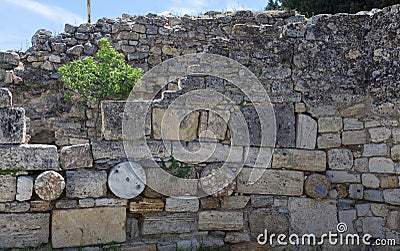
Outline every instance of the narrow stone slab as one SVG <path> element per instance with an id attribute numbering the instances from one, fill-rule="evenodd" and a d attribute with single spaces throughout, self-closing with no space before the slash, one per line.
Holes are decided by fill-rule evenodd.
<path id="1" fill-rule="evenodd" d="M 82 168 L 88 167 L 92 167 L 93 165 L 93 159 L 91 151 L 90 146 L 89 144 L 82 144 L 80 145 L 76 145 L 63 147 L 60 152 L 60 162 L 62 169 L 67 170 Z"/>
<path id="2" fill-rule="evenodd" d="M 395 171 L 395 166 L 393 160 L 389 159 L 391 158 L 379 157 L 374 157 L 369 159 L 369 171 L 375 173 L 394 173 Z"/>
<path id="3" fill-rule="evenodd" d="M 199 214 L 199 220 L 198 229 L 201 230 L 239 230 L 243 229 L 244 224 L 243 217 L 243 212 L 232 212 L 210 211 L 204 211 Z"/>
<path id="4" fill-rule="evenodd" d="M 188 197 L 170 197 L 166 198 L 166 205 L 165 210 L 168 212 L 197 212 L 199 209 L 199 199 L 196 197 L 192 197 L 186 196 Z"/>
<path id="5" fill-rule="evenodd" d="M 164 234 L 179 233 L 188 233 L 196 229 L 196 220 L 195 215 L 183 213 L 173 213 L 175 214 L 161 215 L 154 215 L 144 216 L 141 232 L 144 235 Z"/>
<path id="6" fill-rule="evenodd" d="M 250 196 L 229 196 L 224 198 L 221 201 L 221 207 L 224 209 L 234 210 L 237 209 L 244 209 L 250 200 Z"/>
<path id="7" fill-rule="evenodd" d="M 106 195 L 107 189 L 107 173 L 104 171 L 87 170 L 83 171 L 66 171 L 66 196 L 69 198 L 89 198 L 87 197 L 96 198 L 101 197 Z"/>
<path id="8" fill-rule="evenodd" d="M 394 205 L 400 205 L 400 189 L 386 189 L 383 191 L 383 195 L 385 202 Z"/>
<path id="9" fill-rule="evenodd" d="M 25 142 L 26 134 L 26 125 L 25 110 L 22 108 L 0 108 L 0 144 L 20 144 Z"/>
<path id="10" fill-rule="evenodd" d="M 49 145 L 36 145 L 0 146 L 0 170 L 10 170 L 14 169 L 30 171 L 37 170 L 61 170 L 59 165 L 57 147 Z"/>
<path id="11" fill-rule="evenodd" d="M 104 244 L 114 242 L 121 243 L 126 241 L 125 223 L 126 221 L 126 212 L 125 207 L 102 207 L 100 208 L 81 209 L 61 210 L 54 210 L 52 213 L 52 224 L 51 228 L 52 232 L 52 244 L 53 248 L 73 247 Z"/>
<path id="12" fill-rule="evenodd" d="M 35 247 L 49 242 L 50 214 L 35 213 L 35 214 L 28 213 L 18 214 L 0 214 L 0 248 L 18 248 Z"/>
<path id="13" fill-rule="evenodd" d="M 297 171 L 275 170 L 266 170 L 259 180 L 253 184 L 249 184 L 248 182 L 252 169 L 244 168 L 239 174 L 237 178 L 237 192 L 241 193 L 250 194 L 267 194 L 278 195 L 297 196 L 302 195 L 303 191 L 304 176 L 303 172 Z"/>
<path id="14" fill-rule="evenodd" d="M 113 159 L 126 158 L 126 155 L 124 149 L 123 142 L 119 141 L 96 141 L 92 142 L 92 148 L 93 156 L 94 160 L 105 159 Z"/>
<path id="15" fill-rule="evenodd" d="M 317 137 L 317 123 L 314 119 L 309 116 L 301 114 L 297 117 L 296 145 L 296 147 L 306 149 L 315 149 Z"/>
<path id="16" fill-rule="evenodd" d="M 33 190 L 33 185 L 34 181 L 32 177 L 28 176 L 19 176 L 17 182 L 17 189 L 16 200 L 19 201 L 26 201 L 31 199 Z"/>
<path id="17" fill-rule="evenodd" d="M 133 213 L 143 214 L 148 213 L 153 213 L 162 212 L 164 208 L 164 202 L 160 199 L 154 199 L 144 198 L 140 201 L 136 202 L 130 202 L 129 207 L 130 212 Z"/>
<path id="18" fill-rule="evenodd" d="M 16 195 L 16 177 L 14 177 L 11 175 L 0 175 L 0 202 L 5 202 L 12 201 L 15 199 Z"/>
<path id="19" fill-rule="evenodd" d="M 12 95 L 10 91 L 8 89 L 4 88 L 0 88 L 0 108 L 8 108 L 12 106 Z"/>
<path id="20" fill-rule="evenodd" d="M 284 168 L 297 170 L 308 171 L 326 171 L 326 153 L 323 151 L 295 150 L 297 149 L 276 149 L 273 155 L 272 168 Z"/>

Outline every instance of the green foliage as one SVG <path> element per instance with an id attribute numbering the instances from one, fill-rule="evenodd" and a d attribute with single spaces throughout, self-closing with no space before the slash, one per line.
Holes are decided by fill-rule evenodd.
<path id="1" fill-rule="evenodd" d="M 265 8 L 266 11 L 281 10 L 282 10 L 281 3 L 280 5 L 280 0 L 269 0 L 267 6 Z"/>
<path id="2" fill-rule="evenodd" d="M 399 3 L 399 0 L 365 0 L 363 1 L 357 0 L 297 0 L 282 0 L 282 8 L 290 10 L 294 9 L 307 16 L 308 17 L 319 14 L 324 14 L 347 13 L 356 13 L 360 11 L 368 11 L 374 8 L 381 8 Z"/>
<path id="3" fill-rule="evenodd" d="M 15 177 L 17 176 L 17 173 L 21 170 L 17 169 L 12 169 L 10 170 L 0 170 L 0 175 L 11 175 Z"/>
<path id="4" fill-rule="evenodd" d="M 190 166 L 186 164 L 185 165 L 181 165 L 172 155 L 171 158 L 171 168 L 173 171 L 173 175 L 178 178 L 185 178 L 186 176 L 190 171 Z"/>
<path id="5" fill-rule="evenodd" d="M 57 70 L 61 73 L 61 80 L 66 84 L 64 85 L 66 98 L 70 99 L 75 94 L 79 96 L 84 101 L 88 101 L 92 103 L 100 101 L 110 97 L 119 98 L 126 98 L 130 92 L 134 84 L 138 83 L 142 75 L 142 70 L 133 68 L 124 61 L 124 55 L 118 52 L 114 49 L 106 38 L 104 38 L 99 41 L 100 48 L 96 55 L 96 58 L 90 57 L 86 57 L 83 59 L 73 61 L 69 64 L 61 67 Z"/>

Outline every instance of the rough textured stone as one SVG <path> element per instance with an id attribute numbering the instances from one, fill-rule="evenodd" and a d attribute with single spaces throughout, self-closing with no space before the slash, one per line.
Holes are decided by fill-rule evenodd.
<path id="1" fill-rule="evenodd" d="M 312 199 L 304 198 L 289 198 L 289 209 L 291 216 L 291 223 L 290 234 L 307 234 L 312 233 L 318 236 L 322 235 L 328 231 L 336 231 L 337 221 L 337 209 L 336 202 L 332 200 L 328 200 L 318 201 Z M 321 217 L 321 212 L 324 212 L 324 217 Z"/>
<path id="2" fill-rule="evenodd" d="M 224 242 L 229 243 L 235 243 L 250 242 L 250 237 L 247 233 L 235 232 L 228 232 L 225 237 L 224 240 Z"/>
<path id="3" fill-rule="evenodd" d="M 328 193 L 330 190 L 330 182 L 328 177 L 323 175 L 317 174 L 313 174 L 306 178 L 304 189 L 305 189 L 305 193 L 309 196 L 316 199 L 322 199 L 327 197 Z"/>
<path id="4" fill-rule="evenodd" d="M 382 156 L 386 156 L 388 153 L 388 149 L 386 144 L 367 144 L 365 145 L 364 146 L 363 157 L 371 157 Z"/>
<path id="5" fill-rule="evenodd" d="M 319 133 L 338 132 L 343 129 L 343 122 L 341 117 L 322 117 L 318 119 L 318 131 Z"/>
<path id="6" fill-rule="evenodd" d="M 106 198 L 98 198 L 96 199 L 95 200 L 95 206 L 98 207 L 112 207 L 127 206 L 128 202 L 126 199 Z"/>
<path id="7" fill-rule="evenodd" d="M 198 230 L 240 230 L 244 228 L 243 213 L 241 212 L 230 212 L 210 211 L 204 211 L 199 214 Z"/>
<path id="8" fill-rule="evenodd" d="M 375 143 L 379 142 L 383 142 L 388 140 L 391 135 L 391 130 L 388 128 L 381 127 L 377 128 L 372 128 L 368 130 L 371 138 L 371 141 Z"/>
<path id="9" fill-rule="evenodd" d="M 282 168 L 299 170 L 308 171 L 326 171 L 326 153 L 322 151 L 310 151 L 306 150 L 286 149 L 275 149 L 273 156 L 272 168 Z"/>
<path id="10" fill-rule="evenodd" d="M 382 191 L 378 190 L 364 190 L 364 200 L 372 201 L 377 202 L 384 202 L 383 193 Z"/>
<path id="11" fill-rule="evenodd" d="M 388 217 L 386 219 L 386 226 L 391 229 L 397 231 L 399 231 L 400 229 L 400 211 L 392 211 L 388 213 Z"/>
<path id="12" fill-rule="evenodd" d="M 19 65 L 20 58 L 18 54 L 15 52 L 0 52 L 0 68 L 6 69 L 7 70 L 11 70 Z"/>
<path id="13" fill-rule="evenodd" d="M 166 197 L 165 211 L 170 212 L 197 212 L 199 209 L 199 202 L 198 198 L 194 197 L 168 197 L 167 199 Z"/>
<path id="14" fill-rule="evenodd" d="M 317 123 L 314 119 L 309 116 L 301 114 L 297 116 L 296 138 L 296 147 L 298 148 L 311 149 L 315 149 L 316 145 L 317 133 Z"/>
<path id="15" fill-rule="evenodd" d="M 347 231 L 344 233 L 347 234 L 353 234 L 357 233 L 357 232 L 354 227 L 354 222 L 357 218 L 357 214 L 355 209 L 351 209 L 353 210 L 342 210 L 338 211 L 338 219 L 340 223 L 345 223 L 347 226 Z"/>
<path id="16" fill-rule="evenodd" d="M 362 183 L 365 187 L 370 188 L 379 188 L 380 182 L 380 181 L 375 174 L 371 174 L 367 173 L 369 174 L 362 174 Z"/>
<path id="17" fill-rule="evenodd" d="M 382 157 L 375 157 L 369 159 L 369 170 L 370 172 L 379 173 L 394 173 L 395 171 L 395 167 L 393 162 L 391 159 Z"/>
<path id="18" fill-rule="evenodd" d="M 93 142 L 92 143 L 92 148 L 93 156 L 94 160 L 107 159 L 105 158 L 114 159 L 126 158 L 126 155 L 124 151 L 124 147 L 122 142 L 116 141 L 95 141 Z"/>
<path id="19" fill-rule="evenodd" d="M 63 177 L 58 173 L 54 171 L 47 171 L 42 173 L 36 178 L 34 186 L 35 193 L 42 199 L 48 201 L 54 200 L 58 198 L 62 193 L 64 190 L 65 186 L 65 182 Z"/>
<path id="20" fill-rule="evenodd" d="M 4 88 L 0 88 L 0 109 L 3 108 L 10 108 L 12 105 L 12 95 L 10 91 L 8 89 Z M 1 76 L 0 79 L 1 81 Z"/>
<path id="21" fill-rule="evenodd" d="M 203 197 L 205 198 L 201 198 L 200 201 L 201 208 L 207 210 L 212 209 L 216 209 L 220 207 L 220 202 L 219 198 L 213 197 Z"/>
<path id="22" fill-rule="evenodd" d="M 26 201 L 31 199 L 33 190 L 33 185 L 34 181 L 32 177 L 26 176 L 19 176 L 17 182 L 17 189 L 16 200 L 19 201 Z"/>
<path id="23" fill-rule="evenodd" d="M 45 214 L 37 213 L 35 214 L 25 213 L 23 214 L 0 214 L 0 225 L 2 226 L 0 229 L 0 248 L 17 248 L 36 247 L 42 244 L 48 243 L 50 234 L 49 228 L 50 226 L 50 214 Z"/>
<path id="24" fill-rule="evenodd" d="M 391 158 L 395 161 L 400 161 L 400 145 L 396 145 L 392 147 L 391 150 Z"/>
<path id="25" fill-rule="evenodd" d="M 392 129 L 392 133 L 393 141 L 396 143 L 400 143 L 400 128 L 394 128 Z"/>
<path id="26" fill-rule="evenodd" d="M 260 208 L 270 206 L 274 204 L 273 196 L 259 195 L 251 195 L 251 206 L 255 208 Z"/>
<path id="27" fill-rule="evenodd" d="M 17 146 L 0 146 L 0 169 L 3 170 L 17 169 L 20 170 L 59 170 L 58 154 L 56 146 L 42 145 L 21 145 Z"/>
<path id="28" fill-rule="evenodd" d="M 277 130 L 276 135 L 277 136 L 276 145 L 282 147 L 295 147 L 295 125 L 294 106 L 291 104 L 285 104 L 283 105 L 275 105 L 275 112 L 276 126 Z"/>
<path id="29" fill-rule="evenodd" d="M 332 134 L 328 133 L 330 134 L 322 134 L 317 138 L 317 142 L 318 148 L 323 149 L 337 147 L 341 146 L 341 139 L 340 134 Z"/>
<path id="30" fill-rule="evenodd" d="M 335 170 L 349 170 L 352 168 L 353 164 L 353 154 L 351 150 L 347 149 L 332 149 L 328 151 L 328 164 L 330 169 Z"/>
<path id="31" fill-rule="evenodd" d="M 353 118 L 344 118 L 343 120 L 344 126 L 344 130 L 359 130 L 364 128 L 363 122 L 358 120 L 359 119 Z"/>
<path id="32" fill-rule="evenodd" d="M 66 171 L 66 196 L 69 198 L 86 198 L 90 197 L 95 198 L 101 197 L 106 195 L 107 189 L 107 172 L 103 171 L 85 170 L 87 171 Z"/>
<path id="33" fill-rule="evenodd" d="M 52 203 L 50 201 L 36 200 L 35 200 L 30 202 L 30 211 L 33 212 L 45 212 L 50 211 L 53 207 Z"/>
<path id="34" fill-rule="evenodd" d="M 367 217 L 362 220 L 362 227 L 364 234 L 368 234 L 372 235 L 373 238 L 384 238 L 385 234 L 383 226 L 384 226 L 385 222 L 384 218 L 382 217 Z"/>
<path id="35" fill-rule="evenodd" d="M 383 191 L 383 195 L 385 202 L 394 205 L 400 205 L 400 189 L 386 189 L 384 190 Z"/>
<path id="36" fill-rule="evenodd" d="M 349 197 L 353 199 L 362 199 L 363 197 L 364 188 L 363 185 L 359 184 L 350 184 L 349 189 Z"/>
<path id="37" fill-rule="evenodd" d="M 380 181 L 380 187 L 383 188 L 398 188 L 400 184 L 399 185 L 399 180 L 398 176 L 381 176 L 379 177 Z"/>
<path id="38" fill-rule="evenodd" d="M 28 212 L 30 208 L 30 204 L 27 202 L 7 202 L 5 203 L 0 203 L 0 212 L 9 213 L 17 213 Z"/>
<path id="39" fill-rule="evenodd" d="M 191 214 L 181 213 L 173 213 L 175 214 L 161 215 L 144 215 L 143 220 L 141 231 L 142 235 L 167 234 L 172 233 L 188 233 L 194 231 L 196 227 L 197 222 L 195 216 Z"/>
<path id="40" fill-rule="evenodd" d="M 329 178 L 332 184 L 333 183 L 360 183 L 361 181 L 360 175 L 355 173 L 350 173 L 346 171 L 327 171 L 326 174 Z"/>
<path id="41" fill-rule="evenodd" d="M 160 199 L 153 199 L 145 198 L 140 201 L 136 202 L 131 202 L 129 205 L 129 209 L 131 213 L 137 213 L 141 214 L 150 213 L 162 212 L 164 209 L 164 202 Z"/>
<path id="42" fill-rule="evenodd" d="M 62 169 L 67 170 L 82 168 L 88 167 L 92 167 L 93 165 L 93 159 L 91 151 L 90 146 L 89 144 L 81 144 L 83 145 L 78 145 L 63 147 L 60 152 L 60 162 Z"/>
<path id="43" fill-rule="evenodd" d="M 25 110 L 22 108 L 0 108 L 0 144 L 20 144 L 25 142 L 26 134 L 26 127 Z"/>
<path id="44" fill-rule="evenodd" d="M 16 185 L 17 181 L 16 178 L 11 175 L 0 175 L 0 202 L 3 202 L 12 201 L 15 199 L 16 195 L 16 189 L 17 189 Z"/>
<path id="45" fill-rule="evenodd" d="M 303 189 L 304 176 L 303 172 L 294 171 L 274 170 L 266 170 L 260 179 L 253 184 L 248 183 L 250 175 L 252 171 L 251 169 L 243 168 L 237 178 L 237 190 L 239 193 L 254 194 L 265 194 L 282 195 L 295 196 L 302 195 Z"/>
<path id="46" fill-rule="evenodd" d="M 116 242 L 121 243 L 126 241 L 126 233 L 125 229 L 126 219 L 126 211 L 124 207 L 105 207 L 101 208 L 82 209 L 62 210 L 54 210 L 52 213 L 52 223 L 51 227 L 52 235 L 52 244 L 53 248 L 75 247 L 93 245 L 104 244 L 112 242 Z"/>
<path id="47" fill-rule="evenodd" d="M 250 200 L 250 196 L 230 196 L 223 198 L 221 201 L 221 208 L 229 210 L 234 210 L 241 209 L 245 208 L 248 203 Z"/>
<path id="48" fill-rule="evenodd" d="M 259 235 L 264 233 L 265 229 L 267 229 L 268 233 L 279 234 L 288 234 L 289 228 L 289 219 L 287 214 L 278 212 L 270 209 L 259 209 L 252 212 L 249 216 L 249 223 L 251 235 L 253 238 L 257 238 Z"/>
<path id="49" fill-rule="evenodd" d="M 354 145 L 365 144 L 367 140 L 367 136 L 365 131 L 363 130 L 358 130 L 356 131 L 346 131 L 342 133 L 342 141 L 343 145 Z"/>

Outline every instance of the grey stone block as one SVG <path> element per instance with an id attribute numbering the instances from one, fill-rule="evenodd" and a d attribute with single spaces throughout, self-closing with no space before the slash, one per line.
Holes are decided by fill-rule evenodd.
<path id="1" fill-rule="evenodd" d="M 10 108 L 12 105 L 12 95 L 10 91 L 8 89 L 4 88 L 0 88 L 0 109 L 3 108 Z M 1 82 L 1 78 L 0 76 L 0 80 Z"/>
<path id="2" fill-rule="evenodd" d="M 91 150 L 89 144 L 80 144 L 82 145 L 67 146 L 62 148 L 60 152 L 60 162 L 62 169 L 66 170 L 83 168 L 88 167 L 92 167 L 93 165 L 93 159 Z"/>
<path id="3" fill-rule="evenodd" d="M 277 138 L 276 145 L 282 147 L 295 147 L 295 140 L 296 134 L 295 129 L 295 125 L 294 104 L 283 104 L 275 106 L 276 127 L 277 132 L 276 136 Z"/>
<path id="4" fill-rule="evenodd" d="M 22 108 L 0 108 L 0 144 L 20 144 L 25 142 L 26 134 L 26 125 L 25 110 Z"/>
<path id="5" fill-rule="evenodd" d="M 87 171 L 66 171 L 66 196 L 69 198 L 86 198 L 90 197 L 95 198 L 101 197 L 106 195 L 107 189 L 107 172 L 103 171 L 85 170 Z"/>

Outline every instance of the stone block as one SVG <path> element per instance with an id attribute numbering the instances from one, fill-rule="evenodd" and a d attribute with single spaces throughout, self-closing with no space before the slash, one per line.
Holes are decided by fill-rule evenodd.
<path id="1" fill-rule="evenodd" d="M 295 147 L 295 140 L 296 134 L 295 129 L 296 129 L 295 125 L 295 121 L 294 108 L 293 104 L 283 104 L 281 105 L 275 105 L 275 115 L 277 132 L 276 133 L 276 145 L 280 147 Z"/>
<path id="2" fill-rule="evenodd" d="M 126 207 L 128 203 L 128 201 L 127 199 L 111 198 L 98 198 L 96 199 L 95 200 L 95 206 L 98 207 L 118 207 L 122 206 Z"/>
<path id="3" fill-rule="evenodd" d="M 296 149 L 276 149 L 273 156 L 272 168 L 282 168 L 298 170 L 307 171 L 326 171 L 326 153 L 323 151 L 298 150 Z"/>
<path id="4" fill-rule="evenodd" d="M 11 213 L 13 214 L 0 214 L 0 225 L 2 226 L 0 229 L 0 248 L 6 249 L 13 248 L 19 248 L 36 247 L 49 242 L 50 230 L 49 232 L 50 224 L 50 214 L 46 214 L 38 213 L 33 214 L 29 213 L 17 214 Z"/>
<path id="5" fill-rule="evenodd" d="M 338 147 L 342 146 L 341 145 L 341 139 L 340 134 L 333 134 L 330 133 L 326 134 L 321 134 L 317 139 L 317 144 L 318 148 L 323 149 Z"/>
<path id="6" fill-rule="evenodd" d="M 347 226 L 347 231 L 344 233 L 347 234 L 356 234 L 357 232 L 355 228 L 354 227 L 354 223 L 357 218 L 357 211 L 354 209 L 350 209 L 352 210 L 342 210 L 338 211 L 338 219 L 340 223 L 345 223 Z"/>
<path id="7" fill-rule="evenodd" d="M 170 212 L 197 212 L 199 209 L 199 199 L 196 197 L 168 197 L 167 199 L 166 197 L 165 211 Z"/>
<path id="8" fill-rule="evenodd" d="M 369 171 L 368 168 L 368 158 L 356 158 L 354 161 L 354 170 L 358 172 L 364 173 Z"/>
<path id="9" fill-rule="evenodd" d="M 356 131 L 346 131 L 342 133 L 342 141 L 343 145 L 354 145 L 365 144 L 367 140 L 367 136 L 365 131 L 363 130 L 358 130 Z"/>
<path id="10" fill-rule="evenodd" d="M 388 152 L 388 148 L 386 144 L 367 144 L 365 145 L 364 146 L 363 157 L 372 157 L 383 156 L 387 156 Z"/>
<path id="11" fill-rule="evenodd" d="M 243 212 L 236 212 L 230 211 L 231 212 L 214 211 L 204 211 L 199 213 L 199 217 L 198 228 L 200 230 L 242 230 L 244 226 Z"/>
<path id="12" fill-rule="evenodd" d="M 343 122 L 341 117 L 322 117 L 318 119 L 318 132 L 321 133 L 338 132 L 342 130 L 343 128 Z"/>
<path id="13" fill-rule="evenodd" d="M 388 128 L 383 127 L 379 127 L 377 128 L 372 128 L 368 130 L 370 135 L 371 141 L 375 143 L 384 142 L 385 142 L 390 138 L 391 134 L 391 130 Z"/>
<path id="14" fill-rule="evenodd" d="M 384 204 L 371 204 L 371 210 L 374 216 L 377 216 L 384 217 L 388 216 L 389 210 L 389 209 L 388 205 Z"/>
<path id="15" fill-rule="evenodd" d="M 167 234 L 188 233 L 193 231 L 196 229 L 197 223 L 195 215 L 184 213 L 172 213 L 174 214 L 162 215 L 144 215 L 143 220 L 141 227 L 141 234 L 144 235 Z"/>
<path id="16" fill-rule="evenodd" d="M 207 130 L 207 132 L 203 132 L 202 137 L 202 138 L 218 140 L 224 140 L 225 138 L 228 127 L 228 123 L 230 115 L 230 111 L 222 111 L 222 110 L 217 112 L 209 111 L 208 114 L 206 124 L 206 128 L 203 128 L 203 130 Z M 201 133 L 200 127 L 199 130 L 199 137 Z M 203 118 L 203 113 L 202 116 Z"/>
<path id="17" fill-rule="evenodd" d="M 386 189 L 384 190 L 383 191 L 383 196 L 386 203 L 393 205 L 400 205 L 400 189 Z"/>
<path id="18" fill-rule="evenodd" d="M 0 108 L 0 144 L 20 144 L 25 142 L 26 136 L 26 125 L 25 110 L 22 108 Z"/>
<path id="19" fill-rule="evenodd" d="M 364 200 L 378 202 L 384 202 L 383 192 L 379 190 L 364 190 Z"/>
<path id="20" fill-rule="evenodd" d="M 361 181 L 360 174 L 347 172 L 348 171 L 327 171 L 326 174 L 331 182 L 332 183 L 360 183 Z"/>
<path id="21" fill-rule="evenodd" d="M 349 197 L 353 199 L 362 199 L 363 197 L 364 188 L 363 185 L 359 184 L 350 184 L 349 189 Z"/>
<path id="22" fill-rule="evenodd" d="M 244 156 L 247 157 L 245 161 L 245 166 L 260 168 L 271 168 L 272 160 L 272 155 L 273 148 L 263 147 L 248 147 L 244 148 L 245 151 Z"/>
<path id="23" fill-rule="evenodd" d="M 400 161 L 400 145 L 396 145 L 392 147 L 391 150 L 391 158 L 395 161 Z"/>
<path id="24" fill-rule="evenodd" d="M 229 243 L 237 243 L 250 242 L 250 237 L 247 233 L 237 232 L 227 232 L 227 233 L 224 239 L 224 242 Z"/>
<path id="25" fill-rule="evenodd" d="M 362 219 L 362 229 L 364 234 L 368 234 L 372 235 L 373 238 L 384 238 L 385 236 L 385 231 L 384 227 L 385 221 L 383 217 L 366 217 Z"/>
<path id="26" fill-rule="evenodd" d="M 0 109 L 5 108 L 10 108 L 12 105 L 12 95 L 10 91 L 8 89 L 4 88 L 0 88 Z M 0 80 L 1 82 L 1 78 Z"/>
<path id="27" fill-rule="evenodd" d="M 57 146 L 41 145 L 36 145 L 0 146 L 0 170 L 10 170 L 15 169 L 28 171 L 45 170 L 60 170 L 58 158 Z"/>
<path id="28" fill-rule="evenodd" d="M 266 170 L 260 178 L 254 183 L 250 185 L 249 180 L 252 170 L 244 167 L 237 177 L 237 185 L 236 189 L 238 193 L 253 194 L 263 194 L 278 195 L 297 196 L 302 195 L 303 191 L 304 176 L 303 172 L 297 171 L 275 170 Z"/>
<path id="29" fill-rule="evenodd" d="M 359 119 L 353 118 L 344 118 L 343 120 L 344 126 L 344 130 L 359 130 L 364 128 L 363 122 L 358 120 Z"/>
<path id="30" fill-rule="evenodd" d="M 125 207 L 104 207 L 100 208 L 81 209 L 59 210 L 54 210 L 52 213 L 52 223 L 51 227 L 52 235 L 52 247 L 57 248 L 74 247 L 105 244 L 112 242 L 122 243 L 126 241 L 126 233 L 125 229 L 126 219 L 126 211 Z"/>
<path id="31" fill-rule="evenodd" d="M 53 206 L 52 202 L 48 201 L 40 200 L 33 200 L 35 201 L 30 201 L 30 212 L 46 212 L 52 210 Z"/>
<path id="32" fill-rule="evenodd" d="M 260 234 L 263 234 L 266 228 L 268 233 L 279 234 L 288 234 L 289 230 L 289 219 L 288 214 L 278 212 L 274 210 L 268 209 L 259 209 L 252 211 L 249 215 L 249 224 L 251 236 L 256 239 Z"/>
<path id="33" fill-rule="evenodd" d="M 91 151 L 90 146 L 89 144 L 80 144 L 82 145 L 67 146 L 62 148 L 60 152 L 60 163 L 63 170 L 80 169 L 78 168 L 92 167 L 93 165 L 93 159 Z"/>
<path id="34" fill-rule="evenodd" d="M 394 163 L 391 159 L 382 157 L 374 157 L 369 159 L 369 171 L 375 173 L 395 173 L 395 168 Z"/>
<path id="35" fill-rule="evenodd" d="M 33 185 L 34 181 L 32 177 L 26 176 L 19 176 L 17 180 L 17 189 L 16 200 L 19 201 L 26 201 L 31 199 L 33 190 Z"/>
<path id="36" fill-rule="evenodd" d="M 260 195 L 251 195 L 251 206 L 254 208 L 258 208 L 267 207 L 273 205 L 274 202 L 273 197 L 274 196 Z"/>
<path id="37" fill-rule="evenodd" d="M 398 176 L 381 176 L 379 177 L 380 181 L 380 187 L 383 188 L 398 188 L 400 184 L 399 185 L 399 180 Z"/>
<path id="38" fill-rule="evenodd" d="M 245 208 L 248 203 L 250 200 L 250 196 L 230 196 L 223 198 L 221 201 L 221 208 L 229 210 L 234 210 L 241 209 Z"/>
<path id="39" fill-rule="evenodd" d="M 58 209 L 68 209 L 77 208 L 78 206 L 78 201 L 76 200 L 58 200 L 57 202 L 56 200 L 55 207 Z"/>
<path id="40" fill-rule="evenodd" d="M 400 211 L 392 211 L 388 213 L 388 217 L 386 219 L 386 226 L 389 228 L 398 232 L 400 231 Z"/>
<path id="41" fill-rule="evenodd" d="M 317 135 L 317 122 L 311 117 L 306 115 L 300 114 L 299 114 L 297 118 L 296 133 L 296 147 L 298 148 L 309 149 L 315 149 L 316 145 Z"/>
<path id="42" fill-rule="evenodd" d="M 79 207 L 86 208 L 94 207 L 95 205 L 95 200 L 92 198 L 87 198 L 85 199 L 80 199 L 78 202 Z"/>
<path id="43" fill-rule="evenodd" d="M 126 155 L 124 149 L 123 142 L 117 141 L 96 141 L 92 142 L 92 148 L 93 156 L 94 160 L 107 159 L 115 159 L 126 158 Z"/>
<path id="44" fill-rule="evenodd" d="M 66 171 L 66 197 L 71 198 L 86 198 L 90 197 L 95 198 L 101 197 L 106 195 L 107 189 L 107 173 L 104 171 L 84 170 L 86 171 Z"/>
<path id="45" fill-rule="evenodd" d="M 355 207 L 357 211 L 357 216 L 361 217 L 368 216 L 372 216 L 372 214 L 370 208 L 370 204 L 365 203 L 363 204 L 356 204 Z"/>
<path id="46" fill-rule="evenodd" d="M 17 213 L 28 212 L 30 208 L 30 204 L 27 202 L 6 202 L 4 203 L 0 203 L 0 212 L 9 213 Z"/>
<path id="47" fill-rule="evenodd" d="M 312 233 L 319 236 L 329 231 L 336 232 L 337 220 L 337 210 L 336 201 L 332 200 L 325 200 L 319 201 L 311 199 L 305 198 L 289 198 L 289 209 L 291 217 L 291 223 L 290 234 L 308 234 Z M 321 217 L 321 213 L 322 211 L 325 217 Z"/>
<path id="48" fill-rule="evenodd" d="M 400 143 L 400 128 L 393 128 L 392 131 L 392 136 L 394 143 Z"/>
<path id="49" fill-rule="evenodd" d="M 17 184 L 17 178 L 11 175 L 0 175 L 0 202 L 6 202 L 15 200 L 16 194 Z"/>
<path id="50" fill-rule="evenodd" d="M 220 202 L 219 198 L 208 196 L 210 197 L 205 197 L 200 199 L 200 204 L 202 209 L 207 210 L 212 209 L 216 209 L 220 207 Z"/>
<path id="51" fill-rule="evenodd" d="M 11 70 L 15 68 L 19 65 L 20 58 L 18 54 L 15 52 L 0 52 L 0 68 L 2 68 L 7 70 Z"/>
<path id="52" fill-rule="evenodd" d="M 130 202 L 129 207 L 129 211 L 132 213 L 144 214 L 149 213 L 153 213 L 162 212 L 164 209 L 164 202 L 160 199 L 155 199 L 143 198 L 143 199 L 137 202 Z"/>
<path id="53" fill-rule="evenodd" d="M 350 170 L 353 166 L 353 154 L 351 150 L 347 149 L 332 149 L 328 151 L 328 164 L 330 169 L 335 170 Z"/>

